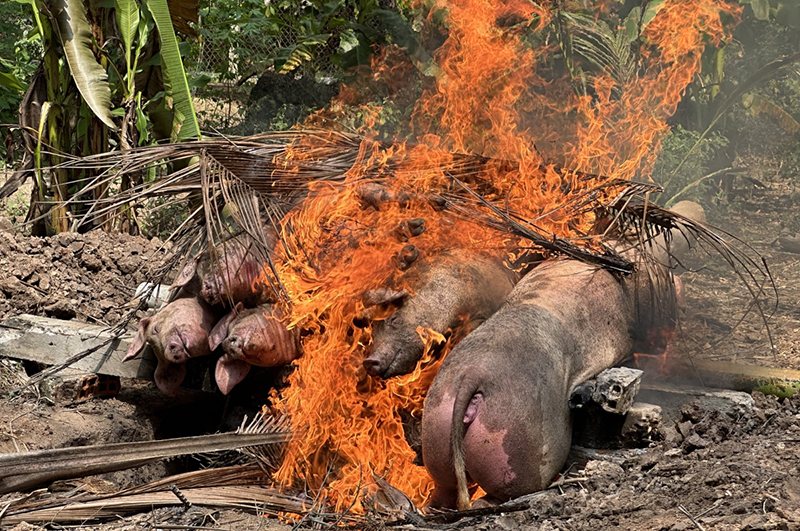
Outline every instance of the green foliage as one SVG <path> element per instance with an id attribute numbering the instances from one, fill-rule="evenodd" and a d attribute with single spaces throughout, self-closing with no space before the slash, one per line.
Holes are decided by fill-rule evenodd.
<path id="1" fill-rule="evenodd" d="M 198 53 L 200 61 L 210 65 L 220 80 L 235 79 L 243 75 L 260 72 L 271 66 L 279 73 L 298 73 L 315 77 L 340 77 L 351 67 L 369 63 L 375 43 L 392 42 L 407 50 L 414 59 L 424 63 L 430 59 L 425 52 L 420 53 L 417 36 L 404 16 L 400 12 L 382 9 L 376 0 L 279 0 L 265 3 L 261 0 L 238 0 L 231 2 L 216 2 L 201 9 L 202 39 Z M 253 43 L 259 43 L 264 50 L 260 57 L 253 57 Z"/>
<path id="2" fill-rule="evenodd" d="M 172 97 L 174 117 L 173 124 L 173 140 L 196 139 L 200 137 L 200 130 L 180 52 L 177 39 L 173 27 L 168 6 L 166 0 L 146 0 L 146 5 L 154 20 L 159 32 L 162 65 L 168 95 Z"/>
<path id="3" fill-rule="evenodd" d="M 740 4 L 747 4 L 751 8 L 753 16 L 758 20 L 764 21 L 772 19 L 791 27 L 800 28 L 800 0 L 740 0 Z"/>
<path id="4" fill-rule="evenodd" d="M 187 202 L 177 202 L 170 198 L 159 197 L 147 201 L 144 205 L 144 215 L 139 221 L 143 234 L 149 237 L 158 237 L 162 239 L 168 238 L 171 234 L 188 216 L 189 210 Z"/>
<path id="5" fill-rule="evenodd" d="M 14 2 L 0 2 L 0 124 L 16 123 L 19 104 L 38 64 L 38 59 L 42 53 L 41 43 L 38 32 L 30 17 L 30 8 L 25 4 Z M 0 157 L 6 158 L 5 145 L 0 145 Z"/>
<path id="6" fill-rule="evenodd" d="M 86 17 L 86 10 L 82 1 L 74 0 L 55 0 L 54 13 L 58 33 L 73 80 L 86 103 L 98 118 L 110 128 L 115 128 L 111 113 L 111 92 L 108 82 L 108 74 L 95 56 L 92 44 L 92 29 Z"/>
<path id="7" fill-rule="evenodd" d="M 753 391 L 758 391 L 766 395 L 772 395 L 778 397 L 779 399 L 790 398 L 794 396 L 800 389 L 800 384 L 793 382 L 783 382 L 775 380 L 775 381 L 766 382 Z"/>
<path id="8" fill-rule="evenodd" d="M 693 183 L 701 181 L 682 195 L 679 199 L 691 199 L 696 200 L 709 190 L 713 183 L 700 180 L 704 177 L 722 168 L 715 167 L 714 162 L 720 152 L 728 146 L 729 142 L 727 138 L 719 133 L 712 133 L 702 140 L 699 132 L 685 129 L 678 124 L 662 141 L 662 151 L 656 163 L 652 177 L 657 184 L 666 185 L 665 192 L 659 197 L 659 203 L 665 204 L 674 196 Z M 684 160 L 677 175 L 672 178 L 672 173 Z"/>

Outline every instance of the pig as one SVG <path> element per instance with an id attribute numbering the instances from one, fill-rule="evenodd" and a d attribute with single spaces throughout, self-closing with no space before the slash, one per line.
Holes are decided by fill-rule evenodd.
<path id="1" fill-rule="evenodd" d="M 394 310 L 386 319 L 372 321 L 372 346 L 362 364 L 368 375 L 385 378 L 410 373 L 424 354 L 425 346 L 417 331 L 418 327 L 429 328 L 443 335 L 467 319 L 467 327 L 473 328 L 493 314 L 514 286 L 517 275 L 497 259 L 472 251 L 455 250 L 420 258 L 399 279 L 396 284 L 407 287 L 403 289 L 382 288 L 368 292 L 363 297 L 367 315 L 386 315 Z"/>
<path id="2" fill-rule="evenodd" d="M 216 321 L 216 317 L 209 305 L 201 299 L 189 296 L 181 296 L 166 306 L 154 316 L 142 318 L 139 323 L 138 331 L 123 360 L 127 361 L 135 358 L 142 352 L 147 344 L 151 346 L 157 358 L 158 362 L 154 377 L 157 387 L 165 394 L 169 396 L 175 395 L 186 374 L 186 361 L 191 358 L 210 354 L 208 336 Z"/>
<path id="3" fill-rule="evenodd" d="M 232 302 L 234 306 L 239 301 L 258 304 L 267 291 L 267 284 L 261 280 L 265 264 L 256 254 L 252 243 L 248 242 L 247 236 L 243 234 L 218 246 L 215 250 L 217 256 L 216 260 L 211 260 L 208 253 L 194 257 L 182 270 L 172 285 L 173 289 L 181 288 L 197 295 L 212 306 Z"/>
<path id="4" fill-rule="evenodd" d="M 483 502 L 493 504 L 546 488 L 565 461 L 570 448 L 572 416 L 567 402 L 573 389 L 603 370 L 621 362 L 635 350 L 642 352 L 653 327 L 674 327 L 674 285 L 665 266 L 639 261 L 636 273 L 621 279 L 604 269 L 572 259 L 551 259 L 540 265 L 519 282 L 498 311 L 462 341 L 448 355 L 434 379 L 425 400 L 422 427 L 423 462 L 436 485 L 428 506 L 439 508 L 468 508 L 467 478 L 474 480 L 487 494 Z"/>
<path id="5" fill-rule="evenodd" d="M 222 345 L 224 354 L 217 362 L 215 373 L 216 382 L 222 393 L 226 395 L 248 374 L 251 365 L 263 367 L 274 367 L 288 364 L 300 356 L 300 350 L 296 335 L 293 331 L 288 330 L 281 320 L 281 311 L 269 303 L 252 309 L 244 310 L 242 304 L 238 303 L 234 310 L 220 320 L 209 335 L 208 346 L 212 351 Z"/>

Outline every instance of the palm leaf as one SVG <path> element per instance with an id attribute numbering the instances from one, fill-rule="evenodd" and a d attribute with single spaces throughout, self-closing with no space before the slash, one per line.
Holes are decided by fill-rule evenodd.
<path id="1" fill-rule="evenodd" d="M 106 71 L 97 61 L 92 50 L 92 35 L 91 28 L 86 17 L 86 11 L 82 0 L 55 0 L 54 9 L 54 15 L 59 39 L 63 47 L 70 71 L 80 93 L 93 113 L 112 129 L 116 128 L 111 116 L 111 94 Z"/>
<path id="2" fill-rule="evenodd" d="M 793 134 L 800 132 L 800 125 L 794 117 L 781 107 L 775 103 L 754 93 L 750 93 L 742 95 L 742 100 L 743 106 L 754 116 L 764 113 L 771 117 L 787 132 Z"/>
<path id="3" fill-rule="evenodd" d="M 146 0 L 145 4 L 152 15 L 159 33 L 161 45 L 161 54 L 163 70 L 165 75 L 165 84 L 169 86 L 168 94 L 172 97 L 175 116 L 180 119 L 173 129 L 173 133 L 180 140 L 200 137 L 200 129 L 193 103 L 188 82 L 182 61 L 168 6 L 166 0 Z"/>
<path id="4" fill-rule="evenodd" d="M 667 188 L 684 164 L 692 154 L 702 143 L 711 132 L 718 121 L 724 116 L 728 109 L 742 97 L 746 93 L 761 83 L 770 79 L 774 76 L 783 68 L 800 61 L 800 53 L 795 53 L 770 62 L 758 70 L 737 86 L 735 90 L 731 92 L 718 108 L 712 120 L 697 140 L 686 153 L 683 158 L 671 173 L 663 187 Z"/>
<path id="5" fill-rule="evenodd" d="M 568 24 L 572 52 L 584 60 L 584 72 L 588 66 L 597 73 L 605 73 L 611 76 L 618 86 L 623 86 L 636 75 L 638 68 L 638 59 L 632 48 L 632 40 L 624 28 L 614 32 L 605 22 L 584 14 L 564 12 L 563 16 Z"/>

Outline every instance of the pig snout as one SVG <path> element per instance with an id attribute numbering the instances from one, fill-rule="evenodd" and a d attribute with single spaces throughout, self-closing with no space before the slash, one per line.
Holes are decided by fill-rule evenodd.
<path id="1" fill-rule="evenodd" d="M 165 346 L 164 354 L 167 360 L 173 363 L 183 363 L 188 360 L 189 356 L 183 343 L 179 337 L 170 340 Z"/>
<path id="2" fill-rule="evenodd" d="M 222 345 L 224 351 L 234 358 L 241 358 L 246 357 L 247 353 L 259 350 L 270 351 L 275 350 L 275 343 L 266 338 L 261 338 L 264 344 L 256 344 L 246 336 L 234 333 L 230 335 L 223 341 Z"/>
<path id="3" fill-rule="evenodd" d="M 369 375 L 386 379 L 396 376 L 412 372 L 418 359 L 422 357 L 424 345 L 418 338 L 419 346 L 412 341 L 394 343 L 386 342 L 374 346 L 372 352 L 363 360 L 362 365 Z"/>
<path id="4" fill-rule="evenodd" d="M 242 338 L 237 335 L 229 335 L 222 343 L 223 350 L 227 354 L 232 358 L 237 359 L 243 357 L 243 348 L 244 342 Z"/>
<path id="5" fill-rule="evenodd" d="M 382 352 L 376 351 L 363 360 L 362 364 L 367 373 L 371 376 L 376 377 L 382 376 L 383 372 L 388 368 L 388 363 L 386 363 L 386 355 Z M 384 348 L 383 350 L 388 350 Z"/>

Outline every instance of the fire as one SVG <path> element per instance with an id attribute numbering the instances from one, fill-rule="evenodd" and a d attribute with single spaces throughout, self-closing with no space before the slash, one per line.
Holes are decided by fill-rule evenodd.
<path id="1" fill-rule="evenodd" d="M 569 77 L 554 77 L 550 65 L 559 48 L 553 43 L 531 46 L 557 14 L 554 6 L 522 0 L 438 0 L 430 10 L 447 12 L 448 38 L 435 57 L 440 70 L 436 85 L 422 97 L 412 117 L 415 145 L 364 140 L 358 157 L 340 184 L 320 183 L 282 223 L 285 244 L 278 251 L 277 268 L 292 302 L 287 310 L 290 326 L 302 328 L 304 353 L 285 390 L 276 398 L 277 408 L 290 416 L 296 436 L 276 477 L 281 484 L 321 489 L 337 509 L 365 510 L 358 500 L 375 473 L 406 493 L 418 505 L 425 501 L 433 486 L 424 468 L 413 464 L 415 454 L 406 440 L 401 415 L 419 419 L 426 390 L 443 359 L 433 347 L 445 339 L 429 330 L 418 330 L 429 349 L 414 373 L 382 382 L 368 377 L 360 364 L 371 341 L 371 329 L 355 327 L 353 321 L 364 309 L 361 297 L 367 290 L 395 283 L 400 274 L 393 259 L 409 242 L 427 258 L 444 249 L 459 247 L 504 258 L 515 252 L 521 241 L 432 205 L 424 195 L 455 189 L 446 169 L 459 168 L 458 152 L 492 158 L 473 172 L 467 182 L 496 204 L 507 207 L 562 238 L 590 233 L 593 214 L 569 215 L 552 209 L 592 187 L 614 178 L 629 179 L 649 173 L 657 154 L 659 143 L 684 89 L 699 69 L 704 42 L 720 43 L 727 37 L 720 17 L 738 14 L 738 9 L 719 0 L 667 0 L 643 34 L 636 76 L 621 81 L 604 72 L 595 77 L 592 96 L 577 94 Z M 365 204 L 363 190 L 381 176 L 390 174 L 385 196 L 393 199 L 377 205 Z M 397 226 L 413 218 L 425 218 L 426 231 L 407 243 L 398 237 Z M 281 162 L 289 168 L 317 149 L 312 142 L 285 154 Z M 445 353 L 466 330 L 455 330 L 444 348 Z M 561 166 L 546 165 L 539 150 Z M 598 12 L 607 9 L 608 2 L 597 2 Z M 605 176 L 586 178 L 581 171 Z"/>

